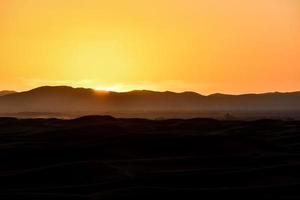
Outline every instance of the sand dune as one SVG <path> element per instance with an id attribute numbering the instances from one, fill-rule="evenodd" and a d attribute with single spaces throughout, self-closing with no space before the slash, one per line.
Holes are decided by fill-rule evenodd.
<path id="1" fill-rule="evenodd" d="M 209 119 L 171 120 L 120 119 L 106 116 L 92 116 L 71 120 L 45 119 L 30 119 L 0 118 L 0 126 L 0 183 L 1 187 L 0 194 L 1 199 L 129 199 L 180 198 L 190 199 L 203 197 L 252 199 L 257 198 L 299 198 L 300 178 L 298 174 L 300 167 L 300 123 L 296 121 L 264 120 L 252 121 L 221 121 Z"/>

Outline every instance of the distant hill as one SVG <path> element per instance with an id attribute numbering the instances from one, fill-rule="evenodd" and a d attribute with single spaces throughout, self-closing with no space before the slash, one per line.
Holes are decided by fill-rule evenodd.
<path id="1" fill-rule="evenodd" d="M 185 92 L 181 93 L 169 92 L 159 92 L 143 90 L 139 90 L 128 92 L 119 93 L 115 92 L 101 92 L 91 89 L 79 88 L 75 88 L 64 86 L 59 86 L 55 87 L 45 86 L 24 92 L 14 93 L 0 97 L 0 113 L 41 112 L 48 113 L 69 113 L 98 114 L 104 113 L 107 114 L 113 113 L 148 112 L 219 112 L 255 111 L 264 112 L 289 112 L 300 111 L 300 92 L 282 93 L 247 94 L 243 95 L 236 95 L 216 94 L 204 96 L 194 92 Z"/>
<path id="2" fill-rule="evenodd" d="M 15 93 L 17 92 L 13 91 L 3 90 L 5 91 L 0 91 L 0 96 L 2 96 Z"/>

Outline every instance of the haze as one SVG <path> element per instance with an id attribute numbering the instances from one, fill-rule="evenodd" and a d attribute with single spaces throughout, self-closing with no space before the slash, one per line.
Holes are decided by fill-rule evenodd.
<path id="1" fill-rule="evenodd" d="M 241 93 L 279 91 L 294 91 L 300 89 L 300 9 L 299 1 L 295 0 L 205 0 L 154 0 L 150 1 L 130 0 L 113 0 L 107 1 L 93 0 L 0 0 L 0 89 L 25 90 L 44 85 L 66 85 L 107 90 L 124 91 L 136 89 L 165 90 L 180 91 L 191 90 L 205 94 L 217 92 L 237 94 Z"/>

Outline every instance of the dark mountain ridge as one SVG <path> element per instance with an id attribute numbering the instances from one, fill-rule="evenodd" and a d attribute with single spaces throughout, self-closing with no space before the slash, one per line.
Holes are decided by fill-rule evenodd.
<path id="1" fill-rule="evenodd" d="M 40 112 L 56 112 L 63 113 L 70 112 L 74 113 L 79 112 L 86 114 L 98 114 L 114 112 L 222 112 L 233 112 L 237 111 L 244 112 L 271 112 L 275 111 L 286 112 L 293 112 L 300 111 L 300 92 L 278 93 L 280 92 L 257 94 L 231 95 L 221 94 L 215 94 L 204 96 L 194 92 L 187 92 L 177 93 L 168 91 L 164 92 L 159 92 L 144 90 L 137 90 L 129 92 L 124 92 L 120 93 L 116 92 L 96 91 L 92 89 L 78 88 L 74 88 L 66 86 L 55 86 L 57 87 L 44 86 L 29 91 L 10 94 L 4 96 L 0 96 L 0 113 Z"/>

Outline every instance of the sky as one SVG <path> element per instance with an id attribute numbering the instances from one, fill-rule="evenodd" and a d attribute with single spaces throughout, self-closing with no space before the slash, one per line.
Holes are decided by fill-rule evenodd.
<path id="1" fill-rule="evenodd" d="M 163 91 L 194 91 L 204 94 L 209 94 L 218 92 L 231 94 L 271 92 L 276 91 L 300 91 L 300 0 L 154 0 L 43 0 L 0 0 L 0 90 L 5 89 L 22 91 L 45 85 L 66 85 L 104 90 L 123 91 L 145 89 Z"/>

